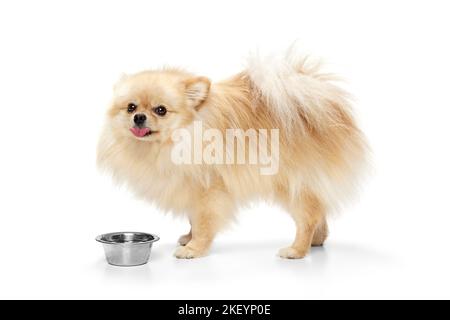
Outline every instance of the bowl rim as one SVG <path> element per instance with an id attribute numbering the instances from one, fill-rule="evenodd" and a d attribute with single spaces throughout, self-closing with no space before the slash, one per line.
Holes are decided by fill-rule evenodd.
<path id="1" fill-rule="evenodd" d="M 146 244 L 155 242 L 159 240 L 160 240 L 159 236 L 149 233 L 144 232 L 126 231 L 123 231 L 119 232 L 112 232 L 98 235 L 95 239 L 96 241 L 104 244 L 117 245 L 125 245 L 123 244 L 129 245 Z M 138 234 L 145 235 L 153 237 L 153 239 L 144 241 L 133 242 L 125 243 L 116 242 L 104 240 L 103 238 L 109 236 L 119 235 L 122 234 Z"/>

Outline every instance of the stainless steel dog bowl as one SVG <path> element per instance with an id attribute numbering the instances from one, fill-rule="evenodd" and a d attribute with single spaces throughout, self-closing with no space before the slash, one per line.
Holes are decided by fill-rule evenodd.
<path id="1" fill-rule="evenodd" d="M 158 236 L 151 234 L 139 232 L 117 232 L 113 233 L 110 233 L 97 236 L 95 241 L 102 243 L 104 248 L 106 259 L 109 264 L 116 266 L 136 266 L 146 264 L 149 259 L 153 243 L 159 240 Z"/>

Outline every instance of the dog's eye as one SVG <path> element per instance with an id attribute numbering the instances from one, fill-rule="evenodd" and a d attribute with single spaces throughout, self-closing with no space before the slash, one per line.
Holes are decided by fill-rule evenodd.
<path id="1" fill-rule="evenodd" d="M 156 114 L 160 116 L 164 116 L 167 112 L 167 111 L 166 107 L 162 106 L 157 106 L 159 107 L 155 107 L 153 110 Z"/>
<path id="2" fill-rule="evenodd" d="M 134 112 L 137 109 L 137 105 L 133 103 L 129 103 L 127 108 L 127 112 L 130 113 Z"/>

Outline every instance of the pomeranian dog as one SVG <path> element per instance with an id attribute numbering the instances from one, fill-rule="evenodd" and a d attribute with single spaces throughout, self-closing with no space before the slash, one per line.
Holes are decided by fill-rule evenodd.
<path id="1" fill-rule="evenodd" d="M 336 77 L 321 71 L 320 64 L 291 52 L 281 57 L 262 58 L 258 56 L 251 57 L 245 70 L 224 81 L 213 83 L 207 78 L 176 69 L 167 68 L 123 76 L 115 86 L 113 99 L 98 147 L 98 165 L 110 171 L 117 181 L 124 183 L 139 197 L 158 204 L 163 210 L 188 216 L 191 228 L 190 232 L 180 237 L 175 254 L 176 258 L 197 258 L 207 254 L 214 238 L 233 218 L 239 206 L 251 200 L 260 199 L 276 202 L 289 212 L 296 224 L 296 236 L 291 245 L 279 251 L 279 256 L 292 259 L 303 258 L 312 246 L 322 246 L 328 235 L 327 216 L 338 208 L 355 191 L 358 179 L 366 161 L 366 142 L 353 117 L 348 95 L 336 85 Z M 204 132 L 203 139 L 191 141 L 179 137 L 195 135 L 199 128 Z M 175 156 L 184 150 L 195 155 L 182 155 L 182 161 Z M 244 152 L 239 154 L 239 147 L 244 147 Z M 211 156 L 208 162 L 205 152 Z"/>

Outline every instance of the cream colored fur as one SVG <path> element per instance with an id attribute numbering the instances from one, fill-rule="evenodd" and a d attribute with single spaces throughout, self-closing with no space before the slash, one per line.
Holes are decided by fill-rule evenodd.
<path id="1" fill-rule="evenodd" d="M 320 73 L 320 66 L 290 52 L 284 59 L 251 57 L 247 69 L 227 80 L 211 84 L 207 78 L 195 76 L 183 71 L 172 69 L 148 71 L 125 77 L 116 85 L 114 100 L 108 113 L 106 124 L 98 146 L 98 164 L 108 170 L 118 182 L 124 183 L 140 197 L 157 204 L 164 210 L 188 216 L 192 230 L 180 239 L 180 245 L 174 255 L 179 258 L 196 258 L 206 254 L 215 236 L 231 221 L 239 206 L 253 199 L 264 199 L 279 202 L 292 216 L 298 229 L 293 244 L 278 253 L 285 258 L 303 258 L 312 245 L 322 245 L 328 234 L 326 217 L 354 193 L 362 169 L 366 161 L 366 146 L 364 136 L 355 124 L 347 94 L 335 85 L 333 76 Z M 173 144 L 170 138 L 173 131 L 178 128 L 192 129 L 193 120 L 201 120 L 205 128 L 217 128 L 223 132 L 228 128 L 280 129 L 279 173 L 274 175 L 262 176 L 257 165 L 176 165 L 169 159 Z M 133 125 L 132 116 L 125 110 L 131 101 L 138 105 L 137 111 L 147 116 L 148 125 L 155 133 L 143 138 L 135 138 L 128 129 Z M 156 116 L 151 109 L 162 104 L 170 111 L 163 117 Z"/>

